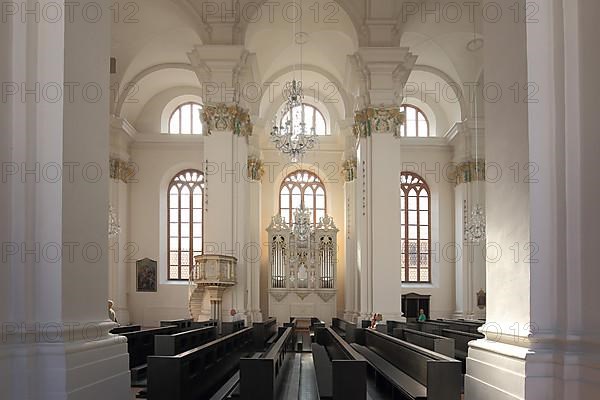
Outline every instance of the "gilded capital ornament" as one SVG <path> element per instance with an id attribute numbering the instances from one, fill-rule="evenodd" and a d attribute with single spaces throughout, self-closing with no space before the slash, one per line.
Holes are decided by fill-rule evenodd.
<path id="1" fill-rule="evenodd" d="M 400 136 L 400 127 L 405 123 L 405 117 L 404 113 L 400 111 L 399 107 L 368 107 L 355 113 L 355 121 L 353 129 L 353 132 L 356 137 L 369 137 L 373 133 L 386 133 L 391 132 L 398 137 Z"/>
<path id="2" fill-rule="evenodd" d="M 213 130 L 220 131 L 231 131 L 238 136 L 251 136 L 253 130 L 253 126 L 248 111 L 243 109 L 237 105 L 227 105 L 222 103 L 215 105 L 206 105 L 203 110 L 203 118 L 206 122 L 208 127 L 208 135 L 211 135 Z"/>
<path id="3" fill-rule="evenodd" d="M 357 164 L 356 160 L 352 159 L 347 159 L 349 160 L 344 161 L 342 165 L 342 175 L 343 175 L 346 182 L 351 182 L 356 178 Z"/>
<path id="4" fill-rule="evenodd" d="M 247 166 L 247 174 L 248 178 L 252 181 L 261 181 L 264 173 L 264 165 L 263 161 L 259 159 L 249 158 Z"/>
<path id="5" fill-rule="evenodd" d="M 125 183 L 130 183 L 135 174 L 136 170 L 133 163 L 121 159 L 115 158 L 110 158 L 109 163 L 110 177 L 111 179 L 120 180 Z"/>
<path id="6" fill-rule="evenodd" d="M 485 181 L 485 160 L 471 160 L 460 163 L 456 167 L 455 173 L 456 175 L 455 180 L 455 184 L 458 185 L 462 183 L 468 183 L 474 181 Z"/>

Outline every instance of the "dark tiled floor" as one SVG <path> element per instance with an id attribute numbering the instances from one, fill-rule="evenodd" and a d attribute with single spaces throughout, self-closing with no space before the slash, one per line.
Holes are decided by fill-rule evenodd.
<path id="1" fill-rule="evenodd" d="M 313 360 L 312 353 L 302 353 L 301 364 L 299 400 L 317 400 L 319 399 L 317 390 L 316 379 Z"/>

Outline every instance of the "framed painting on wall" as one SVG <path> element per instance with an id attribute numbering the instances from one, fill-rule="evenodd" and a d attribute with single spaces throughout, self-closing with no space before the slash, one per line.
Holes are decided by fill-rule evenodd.
<path id="1" fill-rule="evenodd" d="M 136 261 L 136 292 L 157 292 L 157 261 L 145 258 L 140 260 Z"/>

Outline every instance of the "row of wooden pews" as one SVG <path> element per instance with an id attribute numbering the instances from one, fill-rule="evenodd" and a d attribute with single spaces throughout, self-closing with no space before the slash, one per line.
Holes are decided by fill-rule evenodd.
<path id="1" fill-rule="evenodd" d="M 368 362 L 369 370 L 374 373 L 376 385 L 384 390 L 392 398 L 460 399 L 462 384 L 462 375 L 468 352 L 468 342 L 484 337 L 476 330 L 485 322 L 479 321 L 442 319 L 420 323 L 392 321 L 377 325 L 375 330 L 368 328 L 370 321 L 360 321 L 362 328 L 358 328 L 351 322 L 333 318 L 331 328 L 332 334 L 344 339 Z M 321 398 L 333 398 L 327 396 L 332 390 L 333 380 L 326 377 L 332 374 L 331 362 L 342 353 L 317 344 L 313 349 L 313 354 Z M 331 335 L 327 333 L 327 341 L 331 342 Z"/>
<path id="2" fill-rule="evenodd" d="M 315 341 L 312 345 L 312 353 L 316 376 L 318 391 L 320 399 L 347 400 L 365 400 L 367 391 L 367 379 L 366 375 L 367 361 L 331 328 L 316 328 Z"/>
<path id="3" fill-rule="evenodd" d="M 160 321 L 160 327 L 146 329 L 142 329 L 140 325 L 134 325 L 122 326 L 112 329 L 110 333 L 126 337 L 129 356 L 129 365 L 131 376 L 131 387 L 147 387 L 148 357 L 156 355 L 175 355 L 217 339 L 217 321 L 212 320 L 196 322 L 191 319 L 177 319 L 179 320 Z M 239 330 L 239 322 L 243 325 L 243 321 L 237 321 L 232 325 L 232 329 Z M 145 391 L 141 391 L 141 396 L 145 395 Z"/>
<path id="4" fill-rule="evenodd" d="M 378 331 L 425 348 L 454 358 L 462 362 L 462 372 L 466 372 L 466 361 L 468 354 L 468 344 L 470 341 L 484 338 L 485 337 L 476 330 L 485 322 L 481 321 L 440 319 L 423 322 L 402 322 L 390 320 L 386 321 L 386 324 L 377 326 Z"/>
<path id="5" fill-rule="evenodd" d="M 350 345 L 367 360 L 370 368 L 374 372 L 376 385 L 382 390 L 386 391 L 389 399 L 404 399 L 459 400 L 461 396 L 461 367 L 460 362 L 454 359 L 374 330 L 361 328 L 355 331 L 355 342 Z"/>
<path id="6" fill-rule="evenodd" d="M 300 373 L 300 364 L 299 360 L 300 354 L 295 353 L 296 339 L 295 326 L 293 322 L 281 328 L 278 337 L 269 350 L 259 357 L 245 357 L 240 359 L 240 391 L 242 400 L 255 400 L 298 399 Z"/>
<path id="7" fill-rule="evenodd" d="M 216 391 L 236 372 L 241 358 L 253 352 L 253 328 L 245 328 L 179 354 L 168 356 L 148 356 L 148 400 L 191 400 L 208 398 Z"/>

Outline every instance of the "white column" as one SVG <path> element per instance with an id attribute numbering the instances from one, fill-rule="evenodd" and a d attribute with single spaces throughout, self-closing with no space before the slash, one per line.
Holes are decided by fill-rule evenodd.
<path id="1" fill-rule="evenodd" d="M 41 17 L 39 23 L 22 23 L 19 13 L 1 25 L 2 82 L 16 83 L 19 92 L 6 98 L 2 107 L 3 132 L 1 136 L 3 169 L 17 167 L 16 173 L 1 180 L 2 256 L 6 258 L 0 273 L 0 319 L 3 323 L 0 347 L 0 384 L 5 399 L 126 399 L 130 398 L 128 359 L 125 341 L 107 334 L 114 325 L 107 316 L 108 280 L 108 245 L 107 241 L 109 93 L 108 65 L 110 44 L 110 22 L 108 17 L 92 23 L 80 19 L 76 14 L 73 22 L 51 23 Z M 83 7 L 92 2 L 83 0 L 79 5 Z M 109 9 L 103 8 L 103 13 L 109 16 Z"/>
<path id="2" fill-rule="evenodd" d="M 356 246 L 356 257 L 360 288 L 359 299 L 360 297 L 360 319 L 369 319 L 373 312 L 373 305 L 372 246 L 371 239 L 372 226 L 371 187 L 370 183 L 371 169 L 371 158 L 367 156 L 370 152 L 371 144 L 369 138 L 360 138 L 357 152 L 357 175 L 355 196 L 356 200 L 356 235 L 357 241 Z"/>
<path id="3" fill-rule="evenodd" d="M 535 1 L 537 22 L 521 26 L 506 24 L 486 24 L 486 80 L 510 86 L 517 82 L 524 88 L 528 81 L 534 84 L 536 101 L 525 106 L 511 97 L 486 109 L 486 157 L 488 163 L 494 160 L 504 166 L 508 178 L 487 186 L 488 242 L 498 243 L 506 254 L 492 265 L 489 248 L 487 273 L 488 293 L 487 320 L 504 334 L 493 334 L 491 325 L 485 332 L 489 340 L 471 341 L 465 385 L 465 399 L 596 399 L 600 388 L 598 337 L 600 330 L 599 291 L 600 271 L 597 267 L 597 228 L 600 223 L 599 202 L 598 176 L 599 164 L 597 153 L 600 143 L 597 133 L 597 72 L 600 65 L 600 51 L 593 43 L 600 33 L 600 3 L 587 1 Z M 510 168 L 515 162 L 519 163 L 518 175 Z M 510 67 L 502 66 L 503 60 L 511 60 Z"/>
<path id="4" fill-rule="evenodd" d="M 358 275 L 356 257 L 357 252 L 356 243 L 356 209 L 355 205 L 356 199 L 356 180 L 346 181 L 344 185 L 345 191 L 345 228 L 346 236 L 345 241 L 346 260 L 345 267 L 345 290 L 344 313 L 344 319 L 350 321 L 356 321 L 358 311 L 356 306 L 357 286 Z"/>
<path id="5" fill-rule="evenodd" d="M 361 276 L 361 317 L 369 319 L 373 312 L 381 313 L 385 319 L 402 319 L 401 304 L 402 287 L 400 269 L 400 175 L 401 171 L 400 144 L 395 135 L 398 122 L 399 105 L 402 99 L 398 97 L 418 57 L 411 54 L 407 48 L 391 48 L 362 47 L 356 54 L 364 67 L 362 77 L 366 83 L 366 96 L 370 104 L 358 115 L 357 127 L 363 125 L 358 151 L 358 179 L 359 204 L 362 208 L 358 221 L 358 248 Z"/>
<path id="6" fill-rule="evenodd" d="M 248 312 L 251 316 L 252 322 L 258 322 L 262 321 L 262 315 L 260 305 L 260 271 L 261 251 L 262 251 L 260 226 L 261 216 L 261 181 L 252 181 L 249 183 L 248 194 L 247 214 L 248 218 L 248 231 L 249 245 L 247 255 L 248 274 L 247 283 L 249 303 Z"/>
<path id="7" fill-rule="evenodd" d="M 400 175 L 401 171 L 400 152 L 400 141 L 390 132 L 373 133 L 372 140 L 372 171 L 370 177 L 373 189 L 371 206 L 373 218 L 372 232 L 373 304 L 373 311 L 382 314 L 385 319 L 398 320 L 402 318 L 401 307 L 401 257 L 400 192 Z"/>

